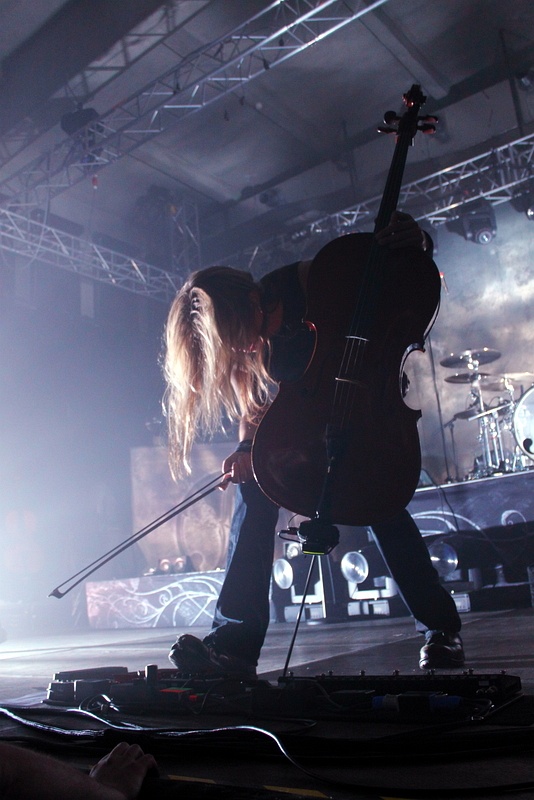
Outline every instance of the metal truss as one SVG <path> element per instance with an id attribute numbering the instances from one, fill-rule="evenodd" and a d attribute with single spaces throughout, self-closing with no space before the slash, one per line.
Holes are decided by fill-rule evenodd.
<path id="1" fill-rule="evenodd" d="M 111 286 L 166 303 L 170 302 L 181 284 L 176 277 L 165 271 L 154 267 L 144 262 L 51 227 L 40 222 L 5 209 L 0 209 L 0 249 L 28 259 L 28 263 L 40 262 L 72 272 L 86 278 L 105 283 Z"/>
<path id="2" fill-rule="evenodd" d="M 177 0 L 169 0 L 164 7 L 124 36 L 100 59 L 92 63 L 67 83 L 60 91 L 55 94 L 53 99 L 63 98 L 72 99 L 73 111 L 76 103 L 86 103 L 99 91 L 124 73 L 141 58 L 176 32 Z M 0 138 L 0 161 L 3 167 L 45 133 L 44 129 L 35 125 L 32 120 L 27 118 Z"/>
<path id="3" fill-rule="evenodd" d="M 35 261 L 39 261 L 166 303 L 170 302 L 186 275 L 201 264 L 197 211 L 195 207 L 186 205 L 173 209 L 173 220 L 176 230 L 174 275 L 136 259 L 63 232 L 18 213 L 0 209 L 0 248 Z M 399 205 L 421 221 L 426 220 L 435 227 L 460 216 L 462 208 L 482 198 L 494 205 L 509 201 L 518 195 L 534 192 L 534 134 L 448 168 L 402 187 Z M 300 258 L 307 244 L 315 242 L 314 252 L 322 237 L 326 240 L 367 227 L 376 214 L 381 198 L 376 197 L 350 208 L 317 220 L 290 233 L 279 235 L 229 257 L 229 262 L 251 270 L 257 275 L 281 263 L 281 259 Z"/>
<path id="4" fill-rule="evenodd" d="M 173 207 L 172 211 L 173 231 L 172 241 L 173 269 L 179 275 L 186 276 L 192 271 L 201 267 L 201 246 L 199 229 L 198 206 L 194 203 L 184 200 L 178 205 Z"/>
<path id="5" fill-rule="evenodd" d="M 483 199 L 495 206 L 507 202 L 519 195 L 534 191 L 534 135 L 530 135 L 434 173 L 422 179 L 405 184 L 401 188 L 398 207 L 411 214 L 420 222 L 426 220 L 430 226 L 437 227 L 458 218 L 466 207 Z M 320 218 L 290 233 L 280 235 L 232 256 L 235 262 L 261 272 L 273 251 L 297 258 L 306 244 L 313 237 L 327 236 L 331 238 L 366 228 L 375 219 L 382 197 L 376 196 L 339 212 Z"/>
<path id="6" fill-rule="evenodd" d="M 39 202 L 38 190 L 45 191 L 47 200 L 123 157 L 188 115 L 197 112 L 299 53 L 387 2 L 379 0 L 366 4 L 361 0 L 275 0 L 264 9 L 230 32 L 183 57 L 177 65 L 145 86 L 113 109 L 16 172 L 0 181 L 4 198 L 1 205 L 8 206 L 18 201 Z"/>
<path id="7" fill-rule="evenodd" d="M 398 206 L 411 213 L 419 220 L 427 220 L 433 225 L 437 226 L 457 218 L 466 205 L 484 198 L 494 206 L 509 201 L 522 192 L 527 190 L 534 179 L 534 135 L 530 135 L 410 183 L 404 184 L 401 189 Z M 381 200 L 381 195 L 312 223 L 305 229 L 310 233 L 321 232 L 326 225 L 340 233 L 347 229 L 356 227 L 363 221 L 373 220 Z"/>

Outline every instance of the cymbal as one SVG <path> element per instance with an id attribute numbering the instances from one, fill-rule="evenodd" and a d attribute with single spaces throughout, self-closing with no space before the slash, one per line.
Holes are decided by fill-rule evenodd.
<path id="1" fill-rule="evenodd" d="M 501 375 L 494 375 L 484 376 L 479 384 L 483 390 L 496 391 L 494 392 L 506 391 L 510 388 L 514 388 L 510 384 L 523 382 L 534 383 L 534 373 L 526 372 L 519 372 L 515 373 L 508 373 Z"/>
<path id="2" fill-rule="evenodd" d="M 480 389 L 487 391 L 500 392 L 504 392 L 508 390 L 508 381 L 503 377 L 489 375 L 483 377 L 480 382 Z"/>
<path id="3" fill-rule="evenodd" d="M 526 371 L 524 372 L 506 373 L 502 375 L 502 378 L 506 380 L 507 379 L 513 381 L 527 381 L 534 382 L 534 373 Z"/>
<path id="4" fill-rule="evenodd" d="M 469 364 L 484 364 L 489 363 L 501 357 L 501 352 L 485 347 L 478 350 L 467 350 L 457 354 L 452 354 L 439 362 L 443 367 L 453 368 L 461 367 Z"/>
<path id="5" fill-rule="evenodd" d="M 444 379 L 446 383 L 447 382 L 455 384 L 463 384 L 472 383 L 478 381 L 479 379 L 492 377 L 487 373 L 470 372 L 468 373 L 457 373 Z"/>

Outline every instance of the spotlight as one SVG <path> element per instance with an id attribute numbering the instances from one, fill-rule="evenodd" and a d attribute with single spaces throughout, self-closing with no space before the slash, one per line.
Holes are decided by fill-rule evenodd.
<path id="1" fill-rule="evenodd" d="M 517 212 L 524 213 L 529 220 L 534 221 L 534 190 L 526 191 L 521 193 L 512 198 L 511 203 L 512 206 Z"/>
<path id="2" fill-rule="evenodd" d="M 77 132 L 99 118 L 98 112 L 93 108 L 83 108 L 79 107 L 76 111 L 64 114 L 61 118 L 60 122 L 60 126 L 64 133 L 70 136 L 74 136 Z"/>
<path id="3" fill-rule="evenodd" d="M 279 189 L 275 188 L 270 188 L 262 192 L 259 196 L 259 201 L 264 205 L 270 208 L 275 208 L 281 205 L 282 201 L 282 197 Z"/>
<path id="4" fill-rule="evenodd" d="M 340 565 L 341 571 L 347 582 L 358 584 L 363 583 L 367 578 L 369 574 L 369 563 L 361 552 L 348 551 L 343 557 Z"/>
<path id="5" fill-rule="evenodd" d="M 311 559 L 303 554 L 301 546 L 298 542 L 289 542 L 284 544 L 283 556 L 274 561 L 272 569 L 272 583 L 271 600 L 278 622 L 292 622 L 296 621 L 300 605 L 303 600 Z M 304 619 L 308 621 L 318 621 L 325 618 L 326 614 L 322 581 L 322 568 L 314 569 L 314 575 L 306 594 Z"/>
<path id="6" fill-rule="evenodd" d="M 519 88 L 526 92 L 534 91 L 534 67 L 530 67 L 529 69 L 516 75 L 517 80 Z"/>
<path id="7" fill-rule="evenodd" d="M 446 577 L 457 570 L 459 561 L 457 551 L 449 544 L 442 540 L 437 540 L 428 547 L 432 563 L 437 572 L 440 577 Z"/>
<path id="8" fill-rule="evenodd" d="M 462 210 L 460 217 L 463 235 L 468 240 L 483 245 L 489 244 L 495 237 L 497 230 L 495 215 L 494 210 L 490 203 L 484 199 L 478 202 L 471 203 Z"/>
<path id="9" fill-rule="evenodd" d="M 273 579 L 279 588 L 285 590 L 289 589 L 293 585 L 294 577 L 293 569 L 288 560 L 284 558 L 280 558 L 275 561 L 273 565 Z"/>
<path id="10" fill-rule="evenodd" d="M 344 554 L 340 564 L 340 570 L 347 583 L 349 599 L 347 610 L 349 616 L 390 616 L 407 613 L 399 596 L 396 585 L 391 577 L 380 553 L 375 545 L 371 545 L 359 551 L 350 551 Z"/>
<path id="11" fill-rule="evenodd" d="M 286 558 L 290 560 L 299 556 L 302 554 L 302 547 L 300 543 L 294 542 L 290 542 L 286 545 L 285 552 Z"/>

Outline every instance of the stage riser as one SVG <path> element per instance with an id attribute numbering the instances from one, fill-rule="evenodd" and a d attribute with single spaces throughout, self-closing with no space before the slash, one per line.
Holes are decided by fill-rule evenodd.
<path id="1" fill-rule="evenodd" d="M 135 578 L 98 582 L 88 582 L 86 586 L 87 615 L 90 627 L 98 629 L 193 627 L 211 625 L 216 602 L 224 579 L 224 571 L 218 571 L 177 575 L 146 576 Z"/>
<path id="2" fill-rule="evenodd" d="M 424 537 L 430 541 L 437 536 L 456 533 L 467 541 L 481 537 L 487 542 L 497 541 L 508 581 L 524 581 L 526 586 L 486 589 L 471 594 L 470 610 L 491 610 L 514 607 L 525 607 L 529 599 L 527 568 L 534 564 L 534 469 L 524 472 L 437 487 L 418 489 L 409 507 Z M 100 629 L 210 626 L 215 606 L 225 575 L 224 569 L 209 572 L 174 575 L 154 575 L 117 580 L 86 583 L 87 612 L 90 627 Z M 347 605 L 347 619 L 352 617 Z"/>

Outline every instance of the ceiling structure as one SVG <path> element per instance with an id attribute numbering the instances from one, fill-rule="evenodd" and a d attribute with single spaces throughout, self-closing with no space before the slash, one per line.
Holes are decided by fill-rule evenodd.
<path id="1" fill-rule="evenodd" d="M 376 134 L 386 110 L 401 110 L 402 96 L 412 84 L 420 84 L 427 98 L 424 111 L 440 118 L 435 135 L 418 135 L 408 157 L 400 206 L 432 226 L 454 219 L 463 203 L 528 198 L 534 181 L 534 4 L 527 0 L 256 0 L 20 0 L 0 6 L 2 65 L 0 84 L 0 247 L 167 302 L 190 270 L 213 263 L 233 263 L 261 270 L 318 249 L 322 238 L 371 225 L 393 150 L 392 137 Z"/>

